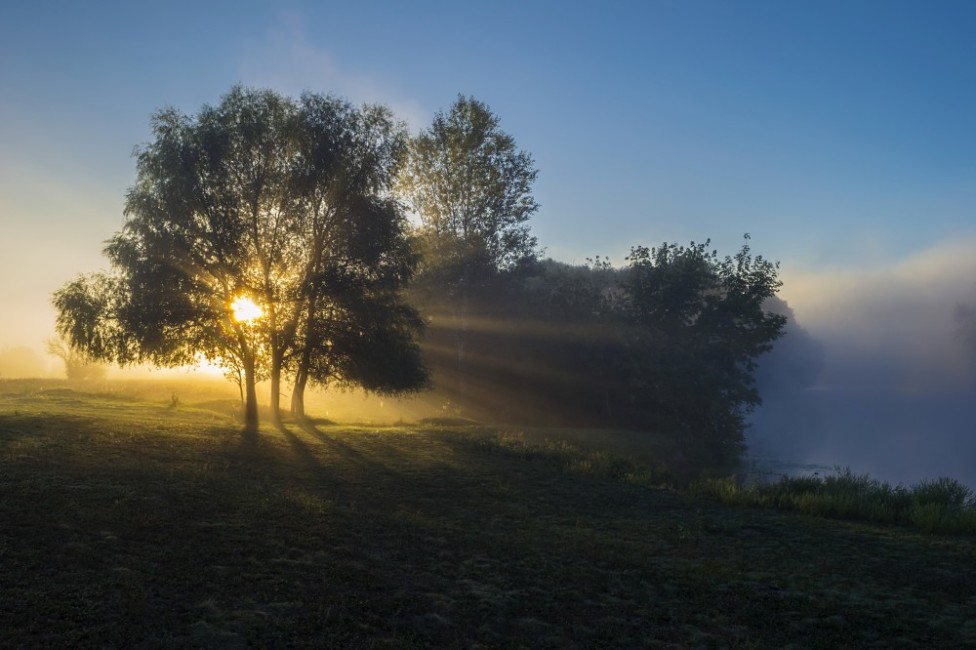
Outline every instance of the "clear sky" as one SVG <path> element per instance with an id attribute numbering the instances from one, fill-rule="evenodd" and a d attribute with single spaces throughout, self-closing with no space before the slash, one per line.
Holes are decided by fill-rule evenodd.
<path id="1" fill-rule="evenodd" d="M 39 345 L 54 330 L 49 294 L 76 274 L 102 268 L 101 244 L 121 226 L 123 195 L 134 179 L 133 147 L 147 141 L 149 115 L 167 104 L 193 113 L 239 82 L 295 94 L 307 89 L 390 106 L 416 131 L 463 92 L 488 103 L 518 144 L 533 155 L 540 171 L 534 194 L 542 207 L 531 223 L 548 256 L 577 263 L 599 253 L 620 262 L 632 245 L 712 238 L 723 252 L 734 252 L 742 233 L 751 232 L 754 251 L 783 262 L 784 295 L 807 325 L 844 329 L 831 306 L 855 309 L 865 291 L 875 296 L 910 290 L 929 295 L 931 285 L 946 293 L 945 311 L 976 287 L 976 3 L 968 1 L 826 0 L 796 1 L 723 0 L 415 2 L 258 2 L 253 0 L 138 2 L 5 0 L 0 15 L 0 346 Z M 846 317 L 865 331 L 892 318 L 882 309 Z"/>

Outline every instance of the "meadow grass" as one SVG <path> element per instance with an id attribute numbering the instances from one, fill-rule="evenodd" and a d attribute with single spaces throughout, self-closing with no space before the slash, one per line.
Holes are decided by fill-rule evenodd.
<path id="1" fill-rule="evenodd" d="M 848 468 L 823 476 L 785 476 L 774 482 L 753 482 L 745 485 L 734 476 L 701 479 L 692 484 L 691 489 L 696 494 L 715 497 L 725 504 L 775 508 L 795 511 L 811 515 L 913 527 L 927 533 L 976 534 L 976 503 L 972 490 L 953 479 L 944 477 L 918 483 L 909 487 L 891 485 L 868 476 L 855 474 Z"/>
<path id="2" fill-rule="evenodd" d="M 622 459 L 576 432 L 499 430 L 467 423 L 375 427 L 310 421 L 244 436 L 221 400 L 140 396 L 137 392 L 72 390 L 65 386 L 0 384 L 0 647 L 114 647 L 571 648 L 966 647 L 976 643 L 976 543 L 970 536 L 921 534 L 907 528 L 807 517 L 779 510 L 733 507 L 673 486 L 673 478 L 664 468 Z M 929 485 L 917 495 L 919 508 L 938 507 L 961 497 L 949 483 Z"/>

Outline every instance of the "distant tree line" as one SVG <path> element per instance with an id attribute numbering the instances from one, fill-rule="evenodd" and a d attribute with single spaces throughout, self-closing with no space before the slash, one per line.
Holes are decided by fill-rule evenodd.
<path id="1" fill-rule="evenodd" d="M 615 427 L 677 433 L 689 462 L 718 465 L 735 461 L 743 449 L 747 414 L 762 401 L 754 379 L 758 358 L 771 348 L 787 319 L 767 311 L 763 305 L 779 285 L 774 264 L 752 254 L 747 244 L 731 257 L 720 257 L 705 244 L 685 246 L 662 244 L 656 248 L 633 248 L 626 267 L 614 268 L 601 259 L 584 266 L 571 266 L 551 260 L 528 259 L 516 267 L 495 274 L 469 299 L 465 367 L 457 366 L 452 347 L 455 336 L 450 300 L 423 286 L 423 275 L 415 286 L 428 297 L 421 303 L 432 320 L 422 349 L 432 369 L 435 389 L 457 408 L 476 418 L 549 425 Z M 468 377 L 466 384 L 456 381 L 461 373 Z"/>
<path id="2" fill-rule="evenodd" d="M 526 222 L 538 207 L 530 192 L 536 173 L 531 156 L 518 150 L 487 105 L 461 96 L 447 113 L 437 113 L 431 127 L 411 141 L 405 172 L 400 177 L 401 194 L 422 222 L 414 233 L 422 251 L 420 272 L 412 288 L 414 301 L 432 321 L 423 349 L 437 388 L 454 407 L 480 418 L 554 424 L 584 424 L 672 431 L 681 435 L 687 455 L 697 462 L 713 464 L 734 461 L 743 450 L 747 413 L 761 402 L 754 378 L 757 360 L 779 336 L 787 318 L 764 307 L 780 287 L 776 265 L 751 253 L 747 241 L 735 255 L 722 257 L 706 243 L 632 248 L 625 267 L 617 269 L 599 258 L 580 268 L 540 259 Z"/>
<path id="3" fill-rule="evenodd" d="M 761 401 L 753 380 L 757 360 L 778 337 L 786 319 L 763 307 L 780 286 L 776 265 L 750 252 L 748 242 L 733 256 L 721 257 L 708 244 L 635 246 L 622 269 L 599 258 L 580 268 L 541 258 L 527 222 L 538 208 L 531 191 L 538 171 L 484 103 L 462 96 L 413 139 L 386 109 L 308 93 L 295 100 L 271 92 L 235 87 L 215 106 L 206 106 L 193 117 L 168 108 L 153 116 L 153 141 L 138 152 L 137 180 L 126 199 L 126 223 L 104 249 L 113 271 L 75 279 L 55 294 L 59 333 L 90 360 L 181 366 L 202 354 L 242 384 L 248 428 L 257 427 L 255 383 L 266 378 L 271 384 L 271 418 L 278 421 L 283 379 L 292 380 L 292 412 L 302 415 L 305 386 L 352 385 L 391 395 L 434 387 L 460 412 L 500 420 L 630 427 L 681 432 L 688 453 L 705 462 L 727 462 L 741 453 L 746 413 Z M 243 301 L 251 305 L 246 318 L 236 309 Z M 411 226 L 408 211 L 420 222 Z"/>

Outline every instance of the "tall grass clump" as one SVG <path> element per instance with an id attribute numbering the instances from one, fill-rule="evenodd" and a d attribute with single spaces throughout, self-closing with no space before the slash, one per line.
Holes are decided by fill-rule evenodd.
<path id="1" fill-rule="evenodd" d="M 952 479 L 943 477 L 932 481 L 923 481 L 915 485 L 912 490 L 913 501 L 909 516 L 911 523 L 917 528 L 926 532 L 976 532 L 976 501 L 972 490 Z"/>
<path id="2" fill-rule="evenodd" d="M 743 484 L 734 477 L 704 479 L 692 484 L 692 491 L 728 504 L 791 510 L 815 516 L 909 526 L 930 533 L 976 533 L 976 499 L 972 490 L 953 479 L 944 477 L 931 481 L 924 481 L 907 488 L 901 485 L 894 486 L 865 475 L 854 474 L 849 468 L 828 476 L 786 476 L 775 482 Z"/>
<path id="3" fill-rule="evenodd" d="M 912 488 L 912 495 L 918 505 L 937 505 L 956 508 L 960 508 L 976 506 L 973 490 L 950 478 L 942 477 L 932 481 L 921 481 Z"/>

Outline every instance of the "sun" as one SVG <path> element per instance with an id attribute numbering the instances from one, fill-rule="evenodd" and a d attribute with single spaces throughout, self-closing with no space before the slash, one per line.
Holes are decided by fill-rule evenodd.
<path id="1" fill-rule="evenodd" d="M 231 302 L 230 307 L 233 313 L 233 317 L 235 321 L 243 323 L 249 323 L 263 316 L 263 309 L 247 296 L 238 296 Z"/>

